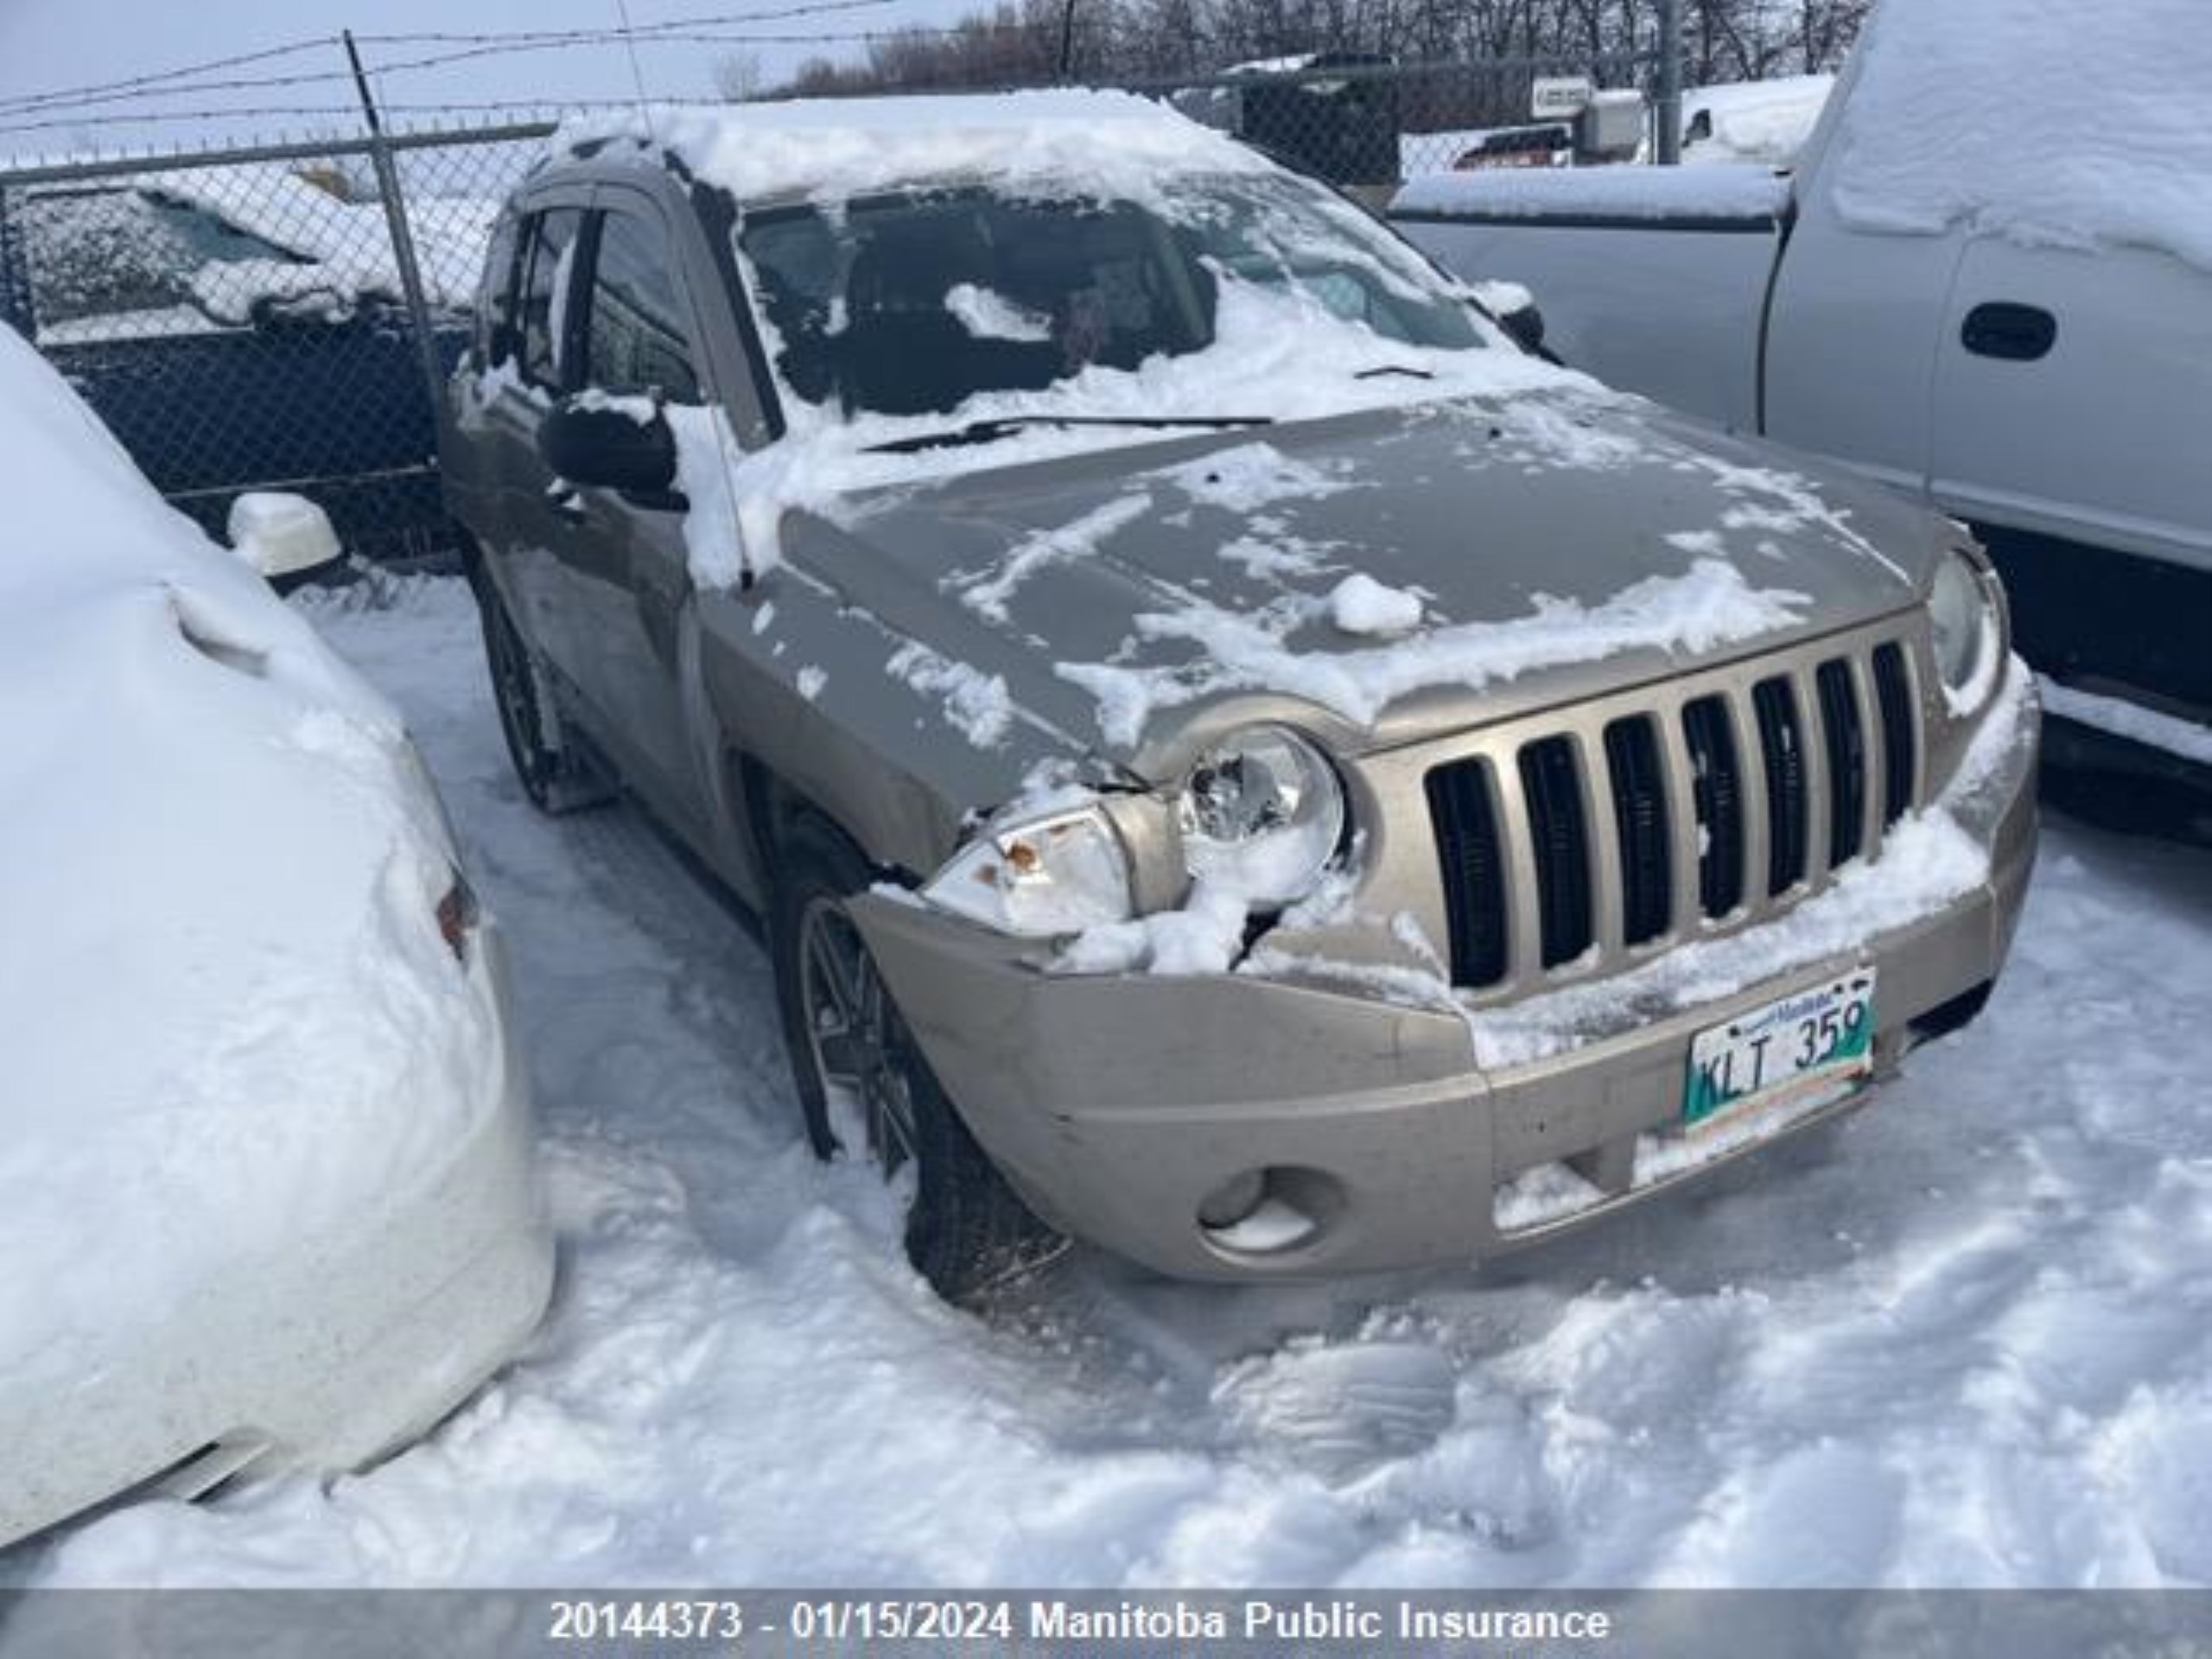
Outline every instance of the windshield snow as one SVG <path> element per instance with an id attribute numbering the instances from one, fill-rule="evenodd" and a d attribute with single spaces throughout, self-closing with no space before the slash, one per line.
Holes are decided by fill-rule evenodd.
<path id="1" fill-rule="evenodd" d="M 737 237 L 786 394 L 853 414 L 911 416 L 948 413 L 981 393 L 1044 391 L 1093 367 L 1132 372 L 1150 359 L 1188 357 L 1216 344 L 1224 284 L 1240 284 L 1314 307 L 1388 343 L 1443 352 L 1482 350 L 1487 342 L 1465 299 L 1393 239 L 1318 187 L 1287 175 L 1227 175 L 1177 181 L 1153 204 L 1000 194 L 977 188 L 909 190 L 850 201 L 813 201 L 747 215 Z"/>

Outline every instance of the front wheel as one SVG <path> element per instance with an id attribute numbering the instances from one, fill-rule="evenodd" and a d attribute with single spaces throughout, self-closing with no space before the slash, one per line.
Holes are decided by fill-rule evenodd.
<path id="1" fill-rule="evenodd" d="M 846 908 L 845 899 L 866 888 L 872 872 L 851 845 L 827 827 L 807 820 L 792 830 L 784 846 L 771 939 L 786 1039 L 807 1134 L 818 1157 L 867 1156 L 890 1179 L 912 1174 L 905 1241 L 908 1259 L 941 1295 L 956 1302 L 1040 1264 L 1064 1249 L 1064 1242 L 1029 1212 L 969 1134 L 922 1055 Z"/>
<path id="2" fill-rule="evenodd" d="M 558 711 L 543 672 L 489 577 L 479 572 L 473 584 L 477 598 L 497 710 L 514 771 L 533 805 L 556 815 L 596 804 L 612 793 L 563 729 Z"/>

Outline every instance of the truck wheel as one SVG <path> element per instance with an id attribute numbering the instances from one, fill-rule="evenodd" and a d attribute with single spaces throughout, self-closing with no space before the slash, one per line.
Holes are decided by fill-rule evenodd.
<path id="1" fill-rule="evenodd" d="M 550 814 L 560 814 L 599 804 L 613 792 L 573 744 L 564 740 L 558 712 L 543 674 L 490 579 L 479 575 L 472 584 L 478 601 L 495 701 L 501 728 L 516 773 L 532 804 Z"/>
<path id="2" fill-rule="evenodd" d="M 909 1261 L 946 1300 L 957 1302 L 1049 1261 L 1065 1243 L 1030 1213 L 974 1140 L 935 1077 L 893 1002 L 843 901 L 868 885 L 873 872 L 849 841 L 810 818 L 795 826 L 779 845 L 779 877 L 771 918 L 771 944 L 787 1046 L 809 1139 L 818 1157 L 866 1156 L 876 1161 L 887 1181 L 911 1170 L 912 1185 L 904 1239 Z"/>

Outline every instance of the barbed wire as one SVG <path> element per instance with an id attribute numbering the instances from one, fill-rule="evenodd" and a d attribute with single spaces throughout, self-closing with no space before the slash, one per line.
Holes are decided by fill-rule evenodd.
<path id="1" fill-rule="evenodd" d="M 125 92 L 208 73 L 213 70 L 241 67 L 315 49 L 336 47 L 341 42 L 337 35 L 308 38 L 251 52 L 112 81 L 42 92 L 0 96 L 0 111 L 13 106 L 68 100 L 81 95 Z"/>
<path id="2" fill-rule="evenodd" d="M 638 41 L 651 44 L 796 44 L 936 32 L 934 26 L 917 24 L 861 35 L 815 33 L 765 35 L 747 29 L 748 24 L 877 9 L 895 0 L 801 0 L 801 3 L 639 25 L 631 29 L 610 28 L 464 33 L 454 31 L 356 35 L 359 45 L 442 44 L 454 49 L 367 66 L 374 77 L 410 73 L 485 58 Z M 328 36 L 111 82 L 52 92 L 0 96 L 0 115 L 44 113 L 156 99 L 350 83 L 353 72 L 345 67 L 276 75 L 194 79 L 212 70 L 263 61 L 319 47 L 337 48 L 340 37 Z"/>
<path id="3" fill-rule="evenodd" d="M 109 92 L 67 100 L 54 99 L 12 106 L 0 99 L 0 115 L 42 113 L 138 102 L 147 99 L 217 94 L 230 92 L 266 92 L 284 88 L 353 82 L 350 67 L 277 76 L 178 83 L 157 88 Z M 612 31 L 510 46 L 477 46 L 402 61 L 366 66 L 368 73 L 378 78 L 488 57 L 575 48 L 619 45 L 622 36 Z M 867 36 L 823 32 L 767 34 L 702 32 L 659 33 L 647 38 L 647 44 L 803 44 L 818 41 L 887 37 L 896 31 L 870 32 Z M 893 0 L 821 0 L 753 15 L 760 22 L 850 11 L 891 3 Z"/>

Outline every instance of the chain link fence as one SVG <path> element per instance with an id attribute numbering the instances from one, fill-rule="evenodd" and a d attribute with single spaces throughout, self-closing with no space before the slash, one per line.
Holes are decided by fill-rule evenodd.
<path id="1" fill-rule="evenodd" d="M 387 141 L 419 283 L 411 296 L 370 141 L 245 149 L 175 157 L 85 161 L 0 172 L 0 317 L 30 340 L 99 412 L 162 493 L 219 537 L 233 498 L 245 489 L 293 489 L 322 504 L 350 551 L 387 563 L 433 559 L 454 545 L 437 485 L 435 410 L 425 376 L 450 371 L 464 347 L 487 233 L 503 199 L 540 152 L 549 125 L 409 136 Z"/>
<path id="2" fill-rule="evenodd" d="M 25 336 L 73 384 L 166 497 L 220 537 L 232 499 L 246 489 L 296 490 L 323 505 L 351 552 L 386 563 L 436 560 L 456 544 L 438 489 L 435 387 L 461 359 L 490 228 L 504 199 L 542 152 L 550 121 L 485 128 L 0 168 L 0 318 Z M 1633 85 L 1648 60 L 1634 58 L 1415 65 L 1346 56 L 1241 67 L 1213 77 L 1133 86 L 1380 206 L 1397 182 L 1427 171 L 1564 159 L 1567 129 L 1527 119 L 1535 76 L 1574 72 L 1608 86 Z"/>

